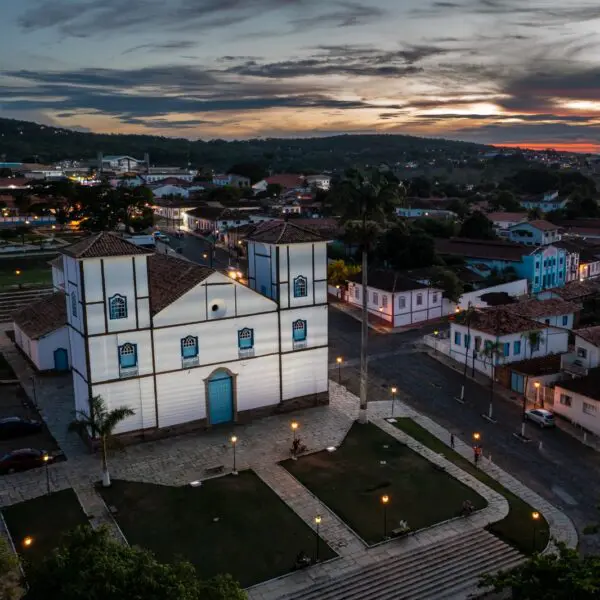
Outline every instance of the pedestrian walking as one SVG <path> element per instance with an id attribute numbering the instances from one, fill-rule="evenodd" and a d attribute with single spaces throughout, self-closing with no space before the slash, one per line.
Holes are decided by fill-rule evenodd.
<path id="1" fill-rule="evenodd" d="M 455 438 L 453 433 L 451 433 L 450 438 L 450 445 L 453 450 L 455 447 Z"/>

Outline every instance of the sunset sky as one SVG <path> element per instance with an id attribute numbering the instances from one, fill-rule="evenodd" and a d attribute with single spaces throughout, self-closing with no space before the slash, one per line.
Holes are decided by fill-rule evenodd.
<path id="1" fill-rule="evenodd" d="M 399 133 L 453 138 L 487 143 L 593 151 L 600 149 L 600 1 L 592 0 L 193 0 L 10 0 L 3 2 L 0 23 L 0 117 L 10 117 L 99 132 L 146 133 L 202 139 L 326 135 L 336 133 Z"/>

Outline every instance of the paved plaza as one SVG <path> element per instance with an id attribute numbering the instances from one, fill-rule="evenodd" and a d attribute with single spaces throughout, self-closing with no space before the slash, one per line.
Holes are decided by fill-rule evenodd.
<path id="1" fill-rule="evenodd" d="M 376 401 L 369 404 L 369 417 L 372 422 L 476 491 L 487 500 L 488 506 L 471 517 L 440 524 L 406 538 L 396 539 L 370 548 L 335 515 L 283 468 L 277 463 L 288 457 L 292 439 L 290 423 L 293 419 L 299 423 L 299 435 L 310 452 L 340 445 L 358 414 L 358 399 L 344 387 L 330 380 L 330 405 L 263 419 L 246 425 L 234 426 L 138 444 L 112 454 L 108 459 L 112 478 L 168 485 L 181 485 L 206 478 L 206 468 L 224 465 L 227 473 L 232 467 L 232 452 L 228 440 L 233 431 L 237 437 L 237 469 L 252 468 L 311 528 L 316 514 L 323 516 L 320 531 L 323 538 L 338 554 L 340 558 L 252 587 L 248 595 L 254 600 L 270 600 L 396 555 L 484 527 L 505 517 L 508 512 L 508 504 L 503 497 L 454 465 L 387 422 L 392 410 L 390 401 Z M 92 525 L 108 524 L 119 539 L 120 533 L 107 509 L 92 485 L 100 479 L 100 459 L 90 453 L 76 434 L 67 432 L 68 423 L 73 419 L 73 397 L 70 375 L 34 375 L 33 370 L 4 332 L 0 332 L 0 350 L 14 369 L 30 398 L 35 398 L 51 432 L 67 456 L 67 461 L 51 465 L 49 469 L 52 490 L 74 487 L 86 513 L 93 516 Z M 484 457 L 480 466 L 486 472 L 542 513 L 549 523 L 551 536 L 575 548 L 577 540 L 576 530 L 567 516 Z M 41 469 L 0 477 L 0 505 L 5 506 L 42 495 L 46 492 L 45 473 Z M 448 432 L 401 401 L 396 399 L 394 415 L 410 417 L 448 445 L 450 436 Z M 457 438 L 455 450 L 467 458 L 472 458 L 472 448 Z"/>

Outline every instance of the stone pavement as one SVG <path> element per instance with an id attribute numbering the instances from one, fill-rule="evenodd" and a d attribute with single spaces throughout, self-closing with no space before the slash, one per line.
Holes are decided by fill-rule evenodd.
<path id="1" fill-rule="evenodd" d="M 330 405 L 297 412 L 292 415 L 276 415 L 244 425 L 237 425 L 130 446 L 108 457 L 111 477 L 167 485 L 182 485 L 205 477 L 205 469 L 224 464 L 226 472 L 232 467 L 232 453 L 228 440 L 233 430 L 237 436 L 237 469 L 251 468 L 312 528 L 315 514 L 322 514 L 321 532 L 323 537 L 339 554 L 341 558 L 250 588 L 250 598 L 260 600 L 270 600 L 329 577 L 375 563 L 385 557 L 395 556 L 410 549 L 435 543 L 503 518 L 509 510 L 506 501 L 492 490 L 386 422 L 391 410 L 390 401 L 372 402 L 369 406 L 369 416 L 374 423 L 430 460 L 445 467 L 449 472 L 486 498 L 489 506 L 468 519 L 460 519 L 437 525 L 407 538 L 393 540 L 368 549 L 362 540 L 294 478 L 276 463 L 288 457 L 292 438 L 290 427 L 292 419 L 300 423 L 299 435 L 310 452 L 341 444 L 358 413 L 359 400 L 345 388 L 330 380 Z M 36 400 L 51 432 L 64 450 L 68 460 L 49 466 L 52 490 L 74 487 L 87 514 L 92 515 L 94 524 L 107 523 L 116 537 L 122 537 L 114 520 L 91 485 L 100 479 L 100 462 L 98 456 L 90 455 L 76 434 L 67 431 L 67 426 L 73 417 L 73 395 L 69 376 L 38 376 L 36 380 Z M 572 545 L 576 545 L 577 535 L 569 519 L 509 475 L 484 459 L 482 467 L 509 489 L 525 499 L 542 512 L 550 524 L 552 535 Z M 0 477 L 0 507 L 45 494 L 45 481 L 43 469 Z M 0 350 L 14 369 L 28 394 L 33 398 L 32 368 L 4 334 L 0 331 Z M 449 440 L 449 433 L 399 400 L 395 401 L 396 414 L 411 417 L 443 440 Z M 456 449 L 468 456 L 471 447 L 457 440 Z"/>

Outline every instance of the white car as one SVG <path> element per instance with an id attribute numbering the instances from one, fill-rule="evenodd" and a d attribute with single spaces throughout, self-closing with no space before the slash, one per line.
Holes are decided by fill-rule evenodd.
<path id="1" fill-rule="evenodd" d="M 555 427 L 556 423 L 555 422 L 553 413 L 547 410 L 543 409 L 530 409 L 525 412 L 525 419 L 533 422 L 537 424 L 542 428 L 551 427 Z"/>

